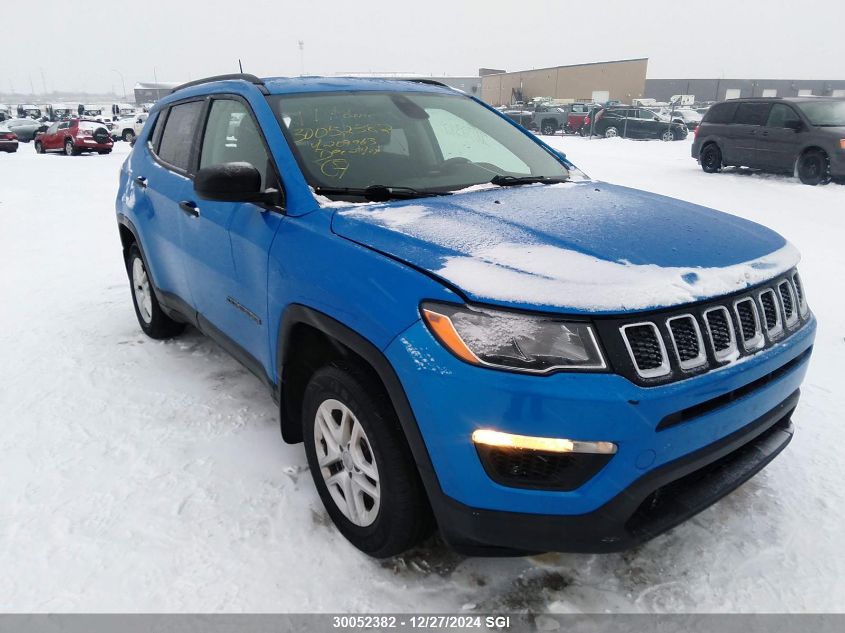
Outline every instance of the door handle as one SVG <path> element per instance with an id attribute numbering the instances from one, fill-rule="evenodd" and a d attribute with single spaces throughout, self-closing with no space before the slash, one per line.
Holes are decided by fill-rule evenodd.
<path id="1" fill-rule="evenodd" d="M 196 203 L 189 201 L 183 201 L 179 203 L 179 208 L 184 212 L 189 215 L 193 217 L 200 217 L 200 210 Z"/>
<path id="2" fill-rule="evenodd" d="M 763 131 L 762 134 L 762 136 L 768 136 L 769 134 L 769 132 L 767 131 Z"/>
<path id="3" fill-rule="evenodd" d="M 145 189 L 147 186 L 147 180 L 144 176 L 139 176 L 135 178 L 135 182 L 140 188 Z"/>

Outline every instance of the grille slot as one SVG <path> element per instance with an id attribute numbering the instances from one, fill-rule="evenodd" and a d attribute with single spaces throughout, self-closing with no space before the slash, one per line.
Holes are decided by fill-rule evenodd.
<path id="1" fill-rule="evenodd" d="M 670 372 L 667 353 L 662 338 L 655 324 L 651 322 L 644 322 L 627 325 L 622 327 L 622 332 L 625 343 L 639 375 L 645 378 L 649 378 L 662 376 Z"/>
<path id="2" fill-rule="evenodd" d="M 681 369 L 691 369 L 706 364 L 706 355 L 703 342 L 698 324 L 690 313 L 667 319 L 667 326 Z"/>
<path id="3" fill-rule="evenodd" d="M 723 361 L 735 356 L 737 351 L 734 328 L 730 315 L 726 308 L 722 306 L 705 311 L 704 316 L 714 355 L 717 361 Z"/>
<path id="4" fill-rule="evenodd" d="M 792 275 L 792 281 L 795 289 L 798 302 L 798 306 L 801 316 L 807 316 L 808 308 L 801 279 L 797 272 Z"/>
<path id="5" fill-rule="evenodd" d="M 784 318 L 785 323 L 788 327 L 792 327 L 798 320 L 798 316 L 795 295 L 791 283 L 785 279 L 778 286 L 778 294 L 780 295 Z"/>
<path id="6" fill-rule="evenodd" d="M 778 336 L 783 330 L 779 306 L 773 289 L 766 289 L 758 295 L 762 309 L 766 333 L 771 337 Z"/>
<path id="7" fill-rule="evenodd" d="M 764 343 L 757 306 L 751 298 L 744 298 L 735 303 L 735 310 L 740 327 L 741 339 L 746 350 L 756 349 L 762 346 Z"/>

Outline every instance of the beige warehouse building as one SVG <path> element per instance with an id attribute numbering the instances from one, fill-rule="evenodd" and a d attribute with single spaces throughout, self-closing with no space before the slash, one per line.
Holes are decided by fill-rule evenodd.
<path id="1" fill-rule="evenodd" d="M 549 97 L 563 100 L 604 102 L 612 99 L 628 103 L 633 99 L 644 97 L 648 58 L 633 59 L 563 66 L 515 72 L 494 72 L 487 74 L 482 70 L 481 99 L 494 106 L 507 105 L 517 100 L 528 101 L 536 97 Z"/>

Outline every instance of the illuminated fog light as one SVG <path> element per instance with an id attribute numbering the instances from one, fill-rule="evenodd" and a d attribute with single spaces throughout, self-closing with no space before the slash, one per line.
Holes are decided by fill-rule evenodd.
<path id="1" fill-rule="evenodd" d="M 477 429 L 472 434 L 472 441 L 476 444 L 499 447 L 559 453 L 616 454 L 617 448 L 614 443 L 601 441 L 597 442 L 572 440 L 561 438 L 548 438 L 510 434 L 488 429 Z"/>

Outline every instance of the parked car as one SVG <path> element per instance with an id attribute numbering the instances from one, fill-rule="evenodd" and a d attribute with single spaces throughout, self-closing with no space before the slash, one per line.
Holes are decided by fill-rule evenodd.
<path id="1" fill-rule="evenodd" d="M 65 120 L 78 115 L 77 114 L 74 107 L 69 104 L 57 103 L 53 104 L 47 104 L 45 107 L 45 115 L 48 121 L 53 122 Z"/>
<path id="2" fill-rule="evenodd" d="M 122 140 L 131 143 L 133 143 L 148 117 L 148 113 L 141 113 L 120 119 L 114 122 L 111 132 L 113 140 Z"/>
<path id="3" fill-rule="evenodd" d="M 550 103 L 539 103 L 535 105 L 533 112 L 532 127 L 537 130 L 543 135 L 553 135 L 560 131 L 564 131 L 567 125 L 568 115 L 566 108 Z"/>
<path id="4" fill-rule="evenodd" d="M 101 118 L 107 116 L 107 109 L 105 106 L 93 104 L 77 104 L 77 112 L 78 116 L 93 119 Z"/>
<path id="5" fill-rule="evenodd" d="M 811 354 L 816 325 L 795 266 L 799 254 L 780 234 L 741 218 L 647 192 L 570 177 L 575 168 L 569 160 L 480 102 L 442 84 L 351 78 L 277 78 L 232 75 L 190 82 L 158 101 L 120 173 L 116 204 L 118 229 L 140 329 L 156 340 L 178 335 L 188 322 L 215 340 L 261 379 L 280 406 L 282 438 L 303 443 L 312 477 L 328 514 L 345 538 L 377 558 L 399 553 L 419 542 L 436 524 L 452 547 L 471 553 L 621 550 L 648 539 L 702 510 L 758 472 L 787 445 L 793 434 L 791 419 Z"/>
<path id="6" fill-rule="evenodd" d="M 42 109 L 37 106 L 30 104 L 19 104 L 16 109 L 18 118 L 40 119 L 43 115 Z"/>
<path id="7" fill-rule="evenodd" d="M 695 110 L 690 108 L 677 108 L 675 109 L 667 108 L 657 113 L 663 118 L 686 126 L 688 130 L 693 130 L 698 127 L 702 119 L 702 115 Z"/>
<path id="8" fill-rule="evenodd" d="M 16 134 L 10 129 L 1 123 L 0 124 L 0 151 L 8 153 L 13 153 L 17 151 L 18 147 L 18 140 Z"/>
<path id="9" fill-rule="evenodd" d="M 14 118 L 3 121 L 3 125 L 15 133 L 20 142 L 30 142 L 39 131 L 48 128 L 45 124 L 39 121 L 29 118 Z"/>
<path id="10" fill-rule="evenodd" d="M 113 103 L 110 108 L 111 112 L 111 118 L 116 121 L 134 116 L 136 112 L 136 108 L 130 104 L 124 103 Z"/>
<path id="11" fill-rule="evenodd" d="M 502 114 L 525 128 L 532 131 L 536 131 L 537 129 L 534 122 L 534 111 L 510 107 L 502 111 Z"/>
<path id="12" fill-rule="evenodd" d="M 102 122 L 86 119 L 72 119 L 67 121 L 55 122 L 45 131 L 38 134 L 35 139 L 35 148 L 37 153 L 54 152 L 63 152 L 70 157 L 83 153 L 96 152 L 100 154 L 107 154 L 112 151 L 113 145 L 109 132 Z"/>
<path id="13" fill-rule="evenodd" d="M 572 103 L 567 108 L 568 113 L 567 118 L 567 123 L 565 131 L 569 133 L 581 133 L 584 124 L 590 112 L 597 105 L 590 103 Z"/>
<path id="14" fill-rule="evenodd" d="M 665 141 L 681 140 L 687 137 L 689 130 L 681 123 L 667 121 L 653 111 L 645 108 L 635 108 L 623 106 L 614 106 L 600 109 L 595 113 L 591 129 L 593 134 L 607 138 L 620 137 L 636 139 L 661 139 Z"/>
<path id="15" fill-rule="evenodd" d="M 776 173 L 796 174 L 803 183 L 811 185 L 824 184 L 832 179 L 845 177 L 845 99 L 817 97 L 735 99 L 712 105 L 698 129 L 692 147 L 692 157 L 697 159 L 704 171 L 710 173 L 718 172 L 725 166 L 743 166 Z"/>

